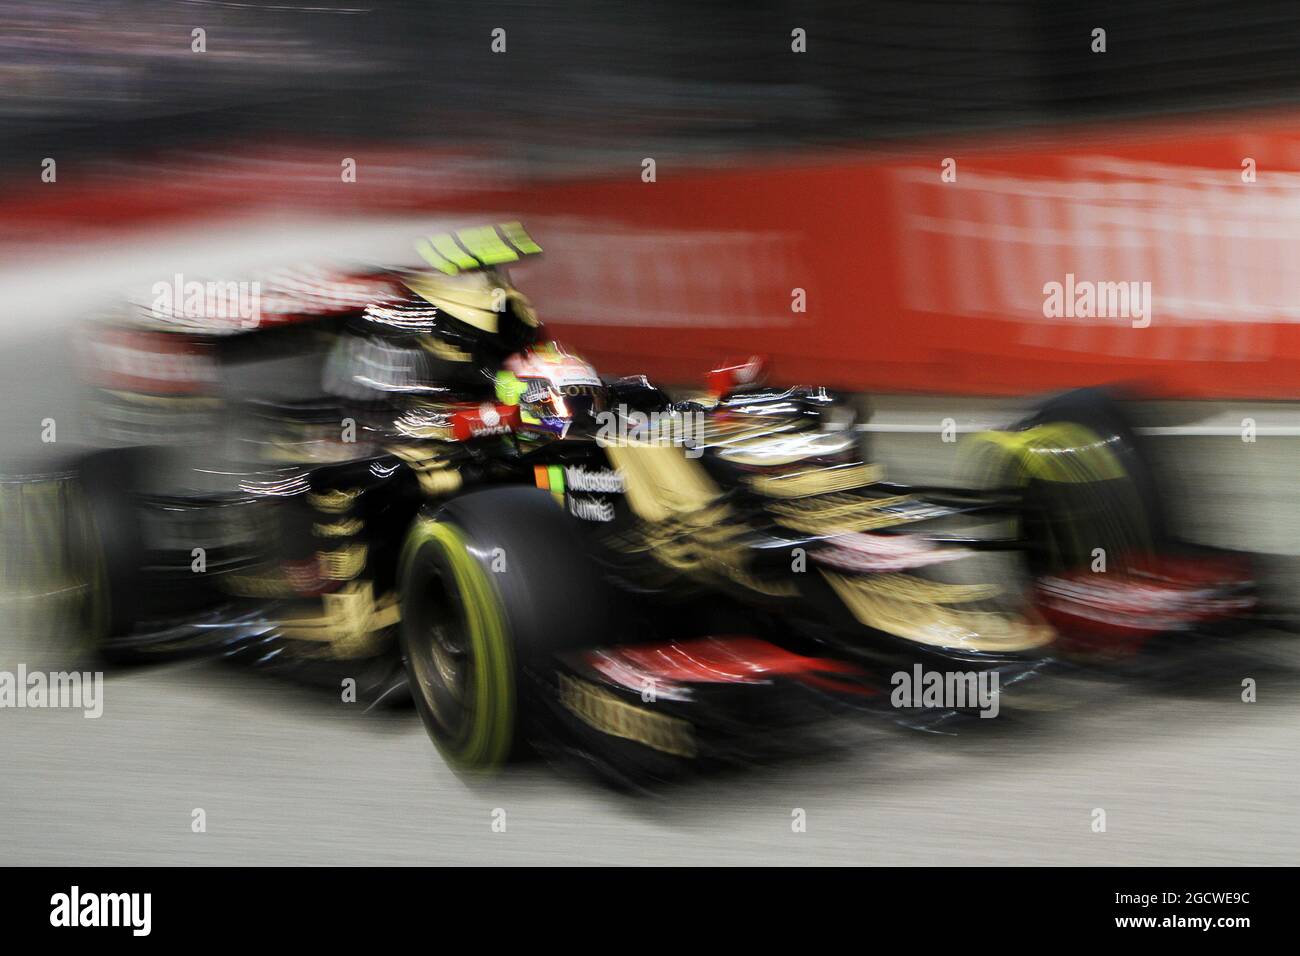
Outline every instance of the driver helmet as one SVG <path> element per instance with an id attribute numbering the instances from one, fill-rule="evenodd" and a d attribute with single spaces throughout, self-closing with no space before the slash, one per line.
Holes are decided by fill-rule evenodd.
<path id="1" fill-rule="evenodd" d="M 574 438 L 595 436 L 601 416 L 609 410 L 608 388 L 591 365 L 554 342 L 546 342 L 509 356 L 497 376 L 497 396 L 499 401 L 520 406 L 521 436 L 540 438 Z"/>

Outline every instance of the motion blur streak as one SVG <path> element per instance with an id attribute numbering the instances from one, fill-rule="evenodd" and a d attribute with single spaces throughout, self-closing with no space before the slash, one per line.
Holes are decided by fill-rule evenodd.
<path id="1" fill-rule="evenodd" d="M 1300 268 L 1300 8 L 1279 0 L 1066 4 L 886 0 L 868 5 L 592 2 L 495 5 L 349 0 L 261 5 L 220 0 L 8 0 L 0 71 L 0 673 L 107 672 L 95 721 L 65 709 L 0 706 L 0 837 L 9 863 L 396 863 L 1288 863 L 1300 848 L 1293 732 L 1300 709 Z M 922 666 L 1004 688 L 987 721 L 960 704 L 890 705 L 890 674 Z M 700 448 L 637 450 L 637 426 L 702 421 Z M 503 765 L 525 748 L 548 756 L 467 788 L 457 776 Z M 628 800 L 573 769 L 662 799 Z M 592 433 L 610 419 L 621 439 L 607 448 Z M 519 607 L 554 609 L 554 619 L 519 621 Z M 211 832 L 186 828 L 201 807 Z"/>

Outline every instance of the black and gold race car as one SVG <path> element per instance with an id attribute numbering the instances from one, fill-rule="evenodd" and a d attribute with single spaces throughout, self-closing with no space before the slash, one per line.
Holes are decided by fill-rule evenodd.
<path id="1" fill-rule="evenodd" d="M 1250 557 L 1191 547 L 1168 534 L 1141 443 L 1110 396 L 1092 390 L 1061 395 L 1009 430 L 971 435 L 967 452 L 972 488 L 917 488 L 896 483 L 865 459 L 849 407 L 823 388 L 768 388 L 744 374 L 708 398 L 672 403 L 641 382 L 640 406 L 623 405 L 612 388 L 592 429 L 574 429 L 563 439 L 519 439 L 524 461 L 535 460 L 535 488 L 484 489 L 422 511 L 401 561 L 402 639 L 417 705 L 434 740 L 452 763 L 472 770 L 499 766 L 525 743 L 567 753 L 625 783 L 672 777 L 688 767 L 749 761 L 787 749 L 832 718 L 866 713 L 924 726 L 929 719 L 998 710 L 1001 693 L 1065 662 L 1094 666 L 1121 662 L 1162 641 L 1185 645 L 1229 639 L 1257 607 Z M 929 677 L 969 694 L 900 695 L 898 675 Z"/>
<path id="2" fill-rule="evenodd" d="M 92 405 L 109 446 L 75 460 L 56 489 L 50 539 L 59 541 L 60 594 L 73 596 L 81 627 L 103 656 L 122 660 L 188 653 L 222 656 L 344 687 L 361 699 L 409 695 L 442 755 L 459 770 L 488 771 L 535 747 L 573 756 L 621 782 L 641 782 L 799 748 L 833 716 L 996 713 L 1001 693 L 1064 660 L 1112 660 L 1137 654 L 1148 642 L 1219 638 L 1256 609 L 1253 569 L 1247 556 L 1191 548 L 1170 534 L 1150 460 L 1116 400 L 1096 390 L 1051 399 L 1022 423 L 968 437 L 966 488 L 923 488 L 900 485 L 867 458 L 852 406 L 824 387 L 768 387 L 755 360 L 710 373 L 708 394 L 676 399 L 641 376 L 610 379 L 544 335 L 530 301 L 509 282 L 507 264 L 541 250 L 516 222 L 426 239 L 423 268 L 298 272 L 267 277 L 258 309 L 151 304 L 97 327 L 91 338 Z M 899 695 L 899 674 L 970 694 Z"/>

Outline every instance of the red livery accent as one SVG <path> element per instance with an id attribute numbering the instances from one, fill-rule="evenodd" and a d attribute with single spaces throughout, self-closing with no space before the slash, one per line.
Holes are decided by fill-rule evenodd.
<path id="1" fill-rule="evenodd" d="M 1134 653 L 1151 637 L 1201 624 L 1240 616 L 1254 609 L 1258 601 L 1248 588 L 1252 577 L 1244 562 L 1227 559 L 1200 559 L 1177 557 L 1152 557 L 1113 573 L 1093 573 L 1087 570 L 1043 578 L 1035 585 L 1035 603 L 1042 614 L 1060 633 L 1065 645 L 1077 651 L 1104 652 L 1119 655 Z"/>
<path id="2" fill-rule="evenodd" d="M 208 349 L 192 338 L 163 333 L 104 328 L 94 330 L 88 340 L 89 361 L 95 383 L 106 388 L 157 395 L 203 395 L 213 392 L 217 379 L 217 366 Z"/>
<path id="3" fill-rule="evenodd" d="M 790 677 L 826 690 L 868 695 L 875 693 L 871 689 L 845 680 L 837 680 L 824 675 L 864 676 L 864 672 L 849 662 L 802 656 L 757 638 L 746 636 L 711 636 L 692 640 L 601 649 L 587 654 L 584 661 L 599 673 L 618 684 L 638 690 L 649 680 L 672 683 L 739 684 L 763 684 L 777 677 Z"/>
<path id="4" fill-rule="evenodd" d="M 519 407 L 515 405 L 484 403 L 480 405 L 471 405 L 453 415 L 452 420 L 452 430 L 455 440 L 462 441 L 487 435 L 511 433 L 520 423 Z"/>

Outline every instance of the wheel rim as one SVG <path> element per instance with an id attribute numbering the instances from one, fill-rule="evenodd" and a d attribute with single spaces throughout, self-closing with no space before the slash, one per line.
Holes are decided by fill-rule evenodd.
<path id="1" fill-rule="evenodd" d="M 423 588 L 417 597 L 416 618 L 412 630 L 419 638 L 409 650 L 408 655 L 418 687 L 428 705 L 439 735 L 450 741 L 461 741 L 467 731 L 473 708 L 473 663 L 468 632 L 469 624 L 461 596 L 448 572 L 429 560 Z"/>

